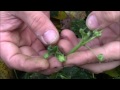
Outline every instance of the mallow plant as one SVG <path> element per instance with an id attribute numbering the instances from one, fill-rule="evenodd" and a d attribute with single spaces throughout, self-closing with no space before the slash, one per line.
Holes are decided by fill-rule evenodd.
<path id="1" fill-rule="evenodd" d="M 87 31 L 85 30 L 89 28 L 80 28 L 79 32 L 81 35 L 81 39 L 77 45 L 73 48 L 71 49 L 69 53 L 65 56 L 59 49 L 57 45 L 52 46 L 54 45 L 49 45 L 47 48 L 47 53 L 44 54 L 44 58 L 47 59 L 51 56 L 55 56 L 60 62 L 65 62 L 67 60 L 66 57 L 68 55 L 75 52 L 80 48 L 83 46 L 84 46 L 90 50 L 97 58 L 101 63 L 104 59 L 104 55 L 102 54 L 96 55 L 89 46 L 85 45 L 96 38 L 100 37 L 102 34 L 102 30 L 89 30 Z"/>

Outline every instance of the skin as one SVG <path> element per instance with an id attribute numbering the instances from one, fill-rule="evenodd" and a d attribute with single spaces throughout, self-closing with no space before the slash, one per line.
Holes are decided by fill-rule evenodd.
<path id="1" fill-rule="evenodd" d="M 91 13 L 88 17 L 86 22 L 87 26 L 91 29 L 95 29 L 98 28 L 103 30 L 102 36 L 99 38 L 94 40 L 87 44 L 88 46 L 92 48 L 92 49 L 95 53 L 97 55 L 102 53 L 104 56 L 105 57 L 104 62 L 100 63 L 98 61 L 96 57 L 91 51 L 84 47 L 80 48 L 78 51 L 67 56 L 67 60 L 64 64 L 65 67 L 76 66 L 78 66 L 85 69 L 97 74 L 97 73 L 101 73 L 105 71 L 113 69 L 118 66 L 120 65 L 120 12 L 107 12 L 103 11 L 105 12 L 91 12 Z M 63 30 L 65 31 L 62 31 L 61 35 L 63 38 L 59 43 L 59 47 L 62 48 L 63 52 L 67 54 L 80 40 L 81 39 L 78 39 L 72 31 L 68 30 Z M 96 17 L 99 24 L 94 23 L 97 22 L 92 20 L 90 22 L 89 20 L 91 15 L 97 16 Z M 63 44 L 64 42 L 64 46 Z"/>
<path id="2" fill-rule="evenodd" d="M 51 71 L 54 70 L 54 72 L 58 70 L 57 67 L 62 67 L 62 65 L 61 63 L 57 61 L 55 57 L 53 57 L 48 60 L 46 60 L 42 57 L 43 55 L 46 51 L 46 45 L 58 43 L 57 42 L 59 38 L 59 35 L 57 30 L 49 18 L 49 12 L 45 11 L 33 11 L 35 12 L 29 11 L 1 11 L 0 14 L 0 23 L 1 21 L 0 28 L 0 56 L 3 61 L 8 67 L 14 69 L 27 72 L 42 72 L 46 70 L 46 69 L 49 70 L 50 69 Z M 51 34 L 52 36 L 51 35 L 50 37 L 50 32 L 54 32 L 56 34 Z M 45 36 L 46 35 L 48 36 Z"/>
<path id="3" fill-rule="evenodd" d="M 44 74 L 50 74 L 58 71 L 64 67 L 67 67 L 75 65 L 96 73 L 100 73 L 104 71 L 112 69 L 120 65 L 120 58 L 119 53 L 120 46 L 119 48 L 120 42 L 120 35 L 119 31 L 120 21 L 119 23 L 120 12 L 93 12 L 89 15 L 86 23 L 87 25 L 90 29 L 94 29 L 99 28 L 104 30 L 103 33 L 102 37 L 93 41 L 89 43 L 87 45 L 94 49 L 92 50 L 97 54 L 101 53 L 105 55 L 105 59 L 103 63 L 98 63 L 98 61 L 93 53 L 85 48 L 83 47 L 81 48 L 76 52 L 67 56 L 67 61 L 63 64 L 57 61 L 55 57 L 51 57 L 48 61 L 42 58 L 43 55 L 46 51 L 46 45 L 53 44 L 57 43 L 62 52 L 66 54 L 78 43 L 80 39 L 76 38 L 75 34 L 72 31 L 68 30 L 63 30 L 61 33 L 60 37 L 61 37 L 58 43 L 57 42 L 59 38 L 59 35 L 56 28 L 55 27 L 49 19 L 49 12 L 37 11 L 33 12 L 29 12 L 25 11 L 25 12 L 20 11 L 15 12 L 13 11 L 9 12 L 5 11 L 1 11 L 0 13 L 1 18 L 0 33 L 0 47 L 1 53 L 0 51 L 0 56 L 4 62 L 5 62 L 8 67 L 19 70 L 29 72 L 40 72 Z M 53 30 L 56 34 L 52 35 L 52 39 L 48 38 L 47 37 L 43 38 L 46 34 L 44 34 L 44 33 L 49 30 Z M 95 23 L 97 22 L 92 20 L 90 22 L 89 18 L 92 14 L 96 16 L 99 23 Z"/>

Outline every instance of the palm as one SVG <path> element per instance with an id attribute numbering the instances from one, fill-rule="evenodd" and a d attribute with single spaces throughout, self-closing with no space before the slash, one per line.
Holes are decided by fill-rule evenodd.
<path id="1" fill-rule="evenodd" d="M 16 36 L 18 36 L 18 39 L 17 37 L 15 41 L 17 44 L 17 48 L 18 46 L 19 50 L 21 50 L 23 54 L 31 56 L 36 56 L 40 55 L 40 51 L 45 50 L 44 46 L 43 45 L 40 41 L 41 40 L 38 40 L 34 33 L 28 28 L 27 27 L 21 31 L 18 30 L 19 31 L 15 30 L 17 31 L 14 31 Z"/>
<path id="2" fill-rule="evenodd" d="M 95 39 L 87 44 L 87 46 L 91 47 L 93 52 L 95 53 L 93 54 L 91 51 L 84 47 L 82 47 L 78 50 L 79 51 L 72 54 L 68 55 L 67 60 L 65 64 L 67 66 L 77 65 L 78 66 L 91 71 L 97 73 L 103 72 L 103 71 L 112 69 L 116 67 L 120 64 L 119 61 L 119 52 L 120 36 L 120 27 L 119 23 L 115 23 L 105 28 L 104 29 L 101 37 L 100 37 L 96 39 Z M 67 53 L 74 47 L 78 44 L 79 40 L 75 37 L 75 34 L 72 34 L 74 33 L 68 30 L 64 31 L 62 33 L 63 38 L 67 39 L 62 41 L 59 44 L 59 46 L 63 48 L 64 52 Z M 98 55 L 99 54 L 103 54 L 105 59 L 105 64 L 104 62 L 100 64 L 101 63 L 96 63 L 99 61 L 96 58 L 96 56 L 94 54 Z M 63 44 L 64 42 L 64 46 Z"/>
<path id="3" fill-rule="evenodd" d="M 43 71 L 43 73 L 47 74 L 48 71 L 48 74 L 57 71 L 55 70 L 59 70 L 55 67 L 61 67 L 62 65 L 61 63 L 57 61 L 55 57 L 52 57 L 48 60 L 46 60 L 42 57 L 43 55 L 46 51 L 45 47 L 40 40 L 40 39 L 37 38 L 36 34 L 34 34 L 34 32 L 33 27 L 31 31 L 30 29 L 24 21 L 20 21 L 23 20 L 18 18 L 12 14 L 11 13 L 13 12 L 7 12 L 3 11 L 2 13 L 1 11 L 1 17 L 2 17 L 0 21 L 1 21 L 0 28 L 0 56 L 2 59 L 6 64 L 8 66 L 15 69 L 24 71 L 29 72 Z M 49 12 L 45 11 L 44 14 L 49 17 Z M 50 21 L 49 21 L 48 19 L 49 23 L 51 23 Z M 39 14 L 38 12 L 35 13 Z M 51 24 L 49 25 L 53 26 Z M 54 29 L 54 26 L 53 27 Z"/>
<path id="4" fill-rule="evenodd" d="M 111 42 L 118 41 L 120 37 L 120 32 L 119 28 L 120 30 L 120 25 L 117 23 L 115 23 L 109 26 L 104 29 L 101 37 L 92 41 L 93 42 L 91 42 L 87 44 L 91 47 L 102 46 L 106 44 Z"/>
<path id="5" fill-rule="evenodd" d="M 93 40 L 92 42 L 87 45 L 89 45 L 94 48 L 94 47 L 98 46 L 96 47 L 101 47 L 101 52 L 105 53 L 106 54 L 105 61 L 107 61 L 107 63 L 101 63 L 103 64 L 98 63 L 94 63 L 86 64 L 82 66 L 79 67 L 81 67 L 88 70 L 93 72 L 96 73 L 100 73 L 104 71 L 110 70 L 114 68 L 115 68 L 120 65 L 120 63 L 119 65 L 120 61 L 118 60 L 120 60 L 118 54 L 119 56 L 119 45 L 118 45 L 120 42 L 120 25 L 119 23 L 115 23 L 111 25 L 104 29 L 102 36 L 98 39 L 95 40 L 95 43 Z M 91 60 L 92 61 L 91 62 L 96 60 L 92 60 L 94 58 L 90 57 L 90 60 L 83 60 L 83 63 Z M 107 48 L 105 48 L 104 44 L 105 46 L 107 43 Z M 85 54 L 83 55 L 87 57 L 89 57 L 85 55 Z M 98 51 L 99 53 L 99 50 Z"/>
<path id="6" fill-rule="evenodd" d="M 118 32 L 120 32 L 119 28 L 120 30 L 119 25 L 116 25 L 119 23 L 116 23 L 112 25 L 107 28 L 106 27 L 106 31 L 104 31 L 103 36 L 101 38 L 101 43 L 105 44 L 109 42 L 117 40 L 119 37 L 120 39 L 120 33 Z M 107 31 L 107 29 L 108 29 L 108 30 Z"/>
<path id="7" fill-rule="evenodd" d="M 28 57 L 31 58 L 31 56 L 36 56 L 41 55 L 41 53 L 44 49 L 45 51 L 45 49 L 42 43 L 41 43 L 30 29 L 26 27 L 26 28 L 22 30 L 23 29 L 18 29 L 16 30 L 4 32 L 0 32 L 1 36 L 1 43 L 0 41 L 1 45 L 1 56 L 6 64 L 10 67 L 20 70 L 24 69 L 26 71 L 32 71 L 32 68 L 33 67 L 35 66 L 32 66 L 31 67 L 32 63 L 32 61 L 28 62 L 30 63 L 26 62 L 26 61 Z M 31 68 L 30 70 L 26 70 L 25 67 Z M 31 65 L 29 66 L 27 65 L 29 64 L 31 63 Z M 35 63 L 36 67 L 38 67 L 37 63 L 36 65 Z M 36 71 L 38 69 L 34 70 Z M 23 65 L 24 63 L 24 67 Z M 33 68 L 34 69 L 36 68 Z"/>

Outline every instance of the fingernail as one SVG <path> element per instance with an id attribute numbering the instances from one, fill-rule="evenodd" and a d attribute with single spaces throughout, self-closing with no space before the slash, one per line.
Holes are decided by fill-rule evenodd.
<path id="1" fill-rule="evenodd" d="M 87 26 L 91 29 L 95 29 L 99 27 L 99 24 L 97 19 L 95 15 L 92 15 L 88 17 L 87 22 Z"/>
<path id="2" fill-rule="evenodd" d="M 44 33 L 41 37 L 42 41 L 46 44 L 51 44 L 55 42 L 56 42 L 58 37 L 56 32 L 53 30 L 48 30 L 48 31 Z"/>

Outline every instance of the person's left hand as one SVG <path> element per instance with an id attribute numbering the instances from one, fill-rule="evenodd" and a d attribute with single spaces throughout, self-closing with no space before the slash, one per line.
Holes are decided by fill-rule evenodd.
<path id="1" fill-rule="evenodd" d="M 57 30 L 49 18 L 50 16 L 49 12 L 39 11 L 0 11 L 0 56 L 5 64 L 9 67 L 13 69 L 14 69 L 27 72 L 43 72 L 44 69 L 45 74 L 49 74 L 59 70 L 58 67 L 62 67 L 62 64 L 54 57 L 53 57 L 48 60 L 44 59 L 43 56 L 43 55 L 46 51 L 46 45 L 53 44 L 54 44 L 58 41 L 59 37 L 59 34 Z M 52 31 L 52 36 L 51 34 Z M 53 33 L 54 31 L 54 35 Z"/>

